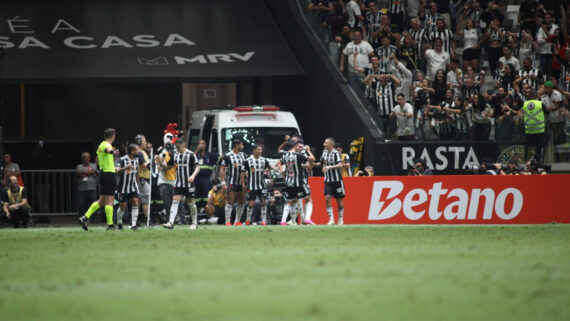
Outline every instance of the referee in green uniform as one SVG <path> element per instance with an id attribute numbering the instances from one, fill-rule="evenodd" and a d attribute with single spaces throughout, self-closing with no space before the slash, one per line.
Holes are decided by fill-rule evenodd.
<path id="1" fill-rule="evenodd" d="M 112 127 L 104 130 L 104 136 L 105 140 L 100 144 L 97 150 L 97 159 L 102 172 L 100 179 L 101 187 L 101 194 L 98 200 L 91 204 L 85 215 L 79 218 L 79 222 L 84 230 L 88 231 L 88 221 L 92 214 L 96 212 L 100 208 L 104 206 L 107 221 L 108 229 L 113 229 L 113 209 L 114 195 L 116 188 L 114 156 L 118 151 L 113 149 L 112 143 L 115 141 L 115 131 Z"/>

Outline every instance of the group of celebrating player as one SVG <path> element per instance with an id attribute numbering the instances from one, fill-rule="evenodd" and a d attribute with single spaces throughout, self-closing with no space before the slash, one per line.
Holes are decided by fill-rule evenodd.
<path id="1" fill-rule="evenodd" d="M 245 225 L 250 225 L 255 201 L 259 200 L 261 207 L 261 225 L 267 225 L 267 208 L 268 188 L 272 183 L 270 176 L 271 169 L 281 172 L 285 185 L 284 195 L 286 202 L 284 206 L 280 225 L 287 225 L 287 218 L 291 217 L 291 224 L 295 225 L 300 214 L 302 224 L 315 225 L 311 218 L 313 205 L 308 179 L 313 167 L 321 167 L 324 174 L 326 210 L 329 217 L 329 225 L 335 225 L 332 204 L 332 198 L 336 199 L 338 207 L 338 224 L 343 225 L 344 199 L 345 193 L 341 169 L 350 165 L 343 162 L 340 154 L 335 148 L 335 139 L 328 137 L 323 143 L 324 150 L 318 162 L 315 157 L 299 135 L 295 135 L 280 146 L 281 157 L 272 168 L 267 158 L 261 156 L 263 145 L 253 145 L 252 154 L 248 157 L 243 151 L 243 141 L 237 137 L 232 140 L 232 149 L 221 158 L 219 176 L 220 184 L 226 186 L 225 225 L 230 227 L 234 201 L 237 202 L 234 226 L 240 226 L 246 199 L 247 207 Z M 101 196 L 78 221 L 87 231 L 89 217 L 100 208 L 104 206 L 108 228 L 113 230 L 113 204 L 115 191 L 118 191 L 120 205 L 117 216 L 119 227 L 122 222 L 122 215 L 130 199 L 131 203 L 132 229 L 136 229 L 136 224 L 139 210 L 138 189 L 136 182 L 137 169 L 140 162 L 138 157 L 139 149 L 135 144 L 127 146 L 127 155 L 120 158 L 116 166 L 113 157 L 119 153 L 111 146 L 115 139 L 115 129 L 109 128 L 104 131 L 104 140 L 97 149 L 97 156 L 101 170 Z M 162 154 L 155 157 L 156 164 L 163 170 L 176 168 L 176 176 L 169 221 L 162 226 L 172 230 L 179 208 L 180 202 L 185 199 L 191 214 L 190 230 L 198 227 L 197 208 L 194 199 L 195 186 L 194 182 L 200 170 L 196 155 L 188 149 L 183 138 L 174 141 L 175 151 L 172 158 Z M 118 187 L 115 178 L 116 172 L 120 174 Z"/>
<path id="2" fill-rule="evenodd" d="M 329 225 L 335 224 L 331 202 L 333 197 L 337 200 L 339 215 L 338 224 L 343 224 L 343 213 L 344 209 L 343 200 L 345 193 L 342 179 L 341 168 L 349 165 L 342 162 L 340 154 L 335 148 L 335 139 L 327 138 L 324 143 L 324 151 L 318 162 L 300 136 L 294 136 L 281 146 L 281 157 L 272 168 L 281 173 L 285 184 L 284 196 L 286 201 L 280 224 L 287 225 L 287 218 L 291 216 L 291 224 L 296 224 L 300 214 L 302 224 L 315 225 L 311 218 L 313 205 L 308 179 L 314 166 L 320 166 L 325 174 L 325 197 L 329 219 Z M 268 160 L 262 156 L 262 145 L 254 145 L 252 149 L 252 155 L 248 157 L 243 153 L 243 142 L 238 138 L 233 138 L 232 143 L 232 150 L 223 157 L 220 166 L 220 175 L 221 183 L 227 185 L 227 201 L 225 209 L 225 218 L 226 226 L 230 226 L 233 203 L 237 200 L 236 216 L 234 220 L 234 225 L 241 225 L 241 218 L 246 197 L 248 202 L 245 225 L 250 225 L 255 200 L 259 199 L 261 207 L 261 225 L 267 225 L 267 208 L 268 184 L 272 184 L 269 175 L 271 168 Z"/>

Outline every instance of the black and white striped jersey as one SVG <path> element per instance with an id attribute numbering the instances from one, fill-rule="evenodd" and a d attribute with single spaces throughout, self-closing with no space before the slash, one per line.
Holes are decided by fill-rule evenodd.
<path id="1" fill-rule="evenodd" d="M 430 33 L 430 41 L 434 41 L 437 38 L 441 38 L 443 42 L 443 51 L 448 52 L 451 57 L 452 52 L 452 48 L 451 44 L 454 39 L 453 33 L 448 29 L 438 30 L 436 29 Z"/>
<path id="2" fill-rule="evenodd" d="M 405 0 L 391 0 L 388 12 L 391 14 L 397 14 L 404 13 L 405 9 L 407 5 L 405 2 L 407 1 Z"/>
<path id="3" fill-rule="evenodd" d="M 480 93 L 480 89 L 479 85 L 475 85 L 469 88 L 467 86 L 463 85 L 461 88 L 461 92 L 464 100 L 465 99 L 471 101 L 475 95 L 479 95 Z"/>
<path id="4" fill-rule="evenodd" d="M 288 187 L 302 187 L 306 180 L 305 178 L 306 174 L 305 168 L 302 167 L 302 164 L 307 163 L 308 157 L 303 153 L 291 152 L 289 151 L 282 154 L 281 159 L 282 165 L 285 166 L 285 182 Z"/>
<path id="5" fill-rule="evenodd" d="M 265 181 L 265 171 L 270 168 L 269 163 L 267 159 L 263 157 L 255 158 L 252 155 L 243 162 L 242 167 L 242 171 L 246 172 L 248 176 L 248 190 L 253 191 L 265 190 L 267 187 Z"/>
<path id="6" fill-rule="evenodd" d="M 325 149 L 322 154 L 320 160 L 322 166 L 333 166 L 343 162 L 340 153 L 334 149 L 330 152 Z M 342 168 L 336 168 L 334 169 L 330 169 L 325 172 L 325 182 L 331 183 L 332 182 L 342 182 Z"/>
<path id="7" fill-rule="evenodd" d="M 423 28 L 419 28 L 419 29 L 415 31 L 412 29 L 409 30 L 410 35 L 411 35 L 415 42 L 417 46 L 417 52 L 420 58 L 424 56 L 426 48 L 426 45 L 429 40 L 429 32 L 428 32 Z M 404 40 L 402 37 L 402 45 Z"/>
<path id="8" fill-rule="evenodd" d="M 523 79 L 522 84 L 527 84 L 532 88 L 536 90 L 538 89 L 538 85 L 536 81 L 537 78 L 542 77 L 542 73 L 539 69 L 535 68 L 531 68 L 528 70 L 521 68 L 519 71 L 519 76 Z M 533 75 L 535 76 L 535 80 L 534 80 L 530 78 L 524 78 L 529 75 Z"/>
<path id="9" fill-rule="evenodd" d="M 379 116 L 389 116 L 393 109 L 395 104 L 395 90 L 393 82 L 389 81 L 384 85 L 377 81 L 376 92 L 376 99 Z"/>
<path id="10" fill-rule="evenodd" d="M 505 29 L 503 28 L 499 28 L 497 29 L 490 29 L 489 32 L 488 42 L 500 41 L 502 42 L 503 41 L 503 37 L 505 33 Z"/>
<path id="11" fill-rule="evenodd" d="M 389 68 L 389 64 L 391 60 L 390 57 L 393 54 L 398 54 L 398 49 L 393 45 L 389 45 L 387 48 L 383 46 L 378 47 L 375 52 L 378 57 L 380 61 L 380 69 L 384 72 L 388 72 Z"/>
<path id="12" fill-rule="evenodd" d="M 198 163 L 197 159 L 194 153 L 187 149 L 184 153 L 180 153 L 177 151 L 174 156 L 169 163 L 171 164 L 176 164 L 176 176 L 175 187 L 180 188 L 189 188 L 192 184 L 188 182 L 188 178 L 192 175 Z"/>
<path id="13" fill-rule="evenodd" d="M 311 175 L 312 177 L 311 171 L 310 173 L 309 168 L 304 168 L 304 183 L 305 185 L 308 184 L 308 179 Z M 305 149 L 301 152 L 305 157 L 309 158 L 309 155 Z"/>
<path id="14" fill-rule="evenodd" d="M 139 192 L 137 181 L 137 172 L 139 165 L 139 159 L 140 158 L 136 157 L 132 159 L 127 155 L 120 158 L 117 164 L 119 168 L 124 168 L 132 164 L 134 169 L 129 169 L 122 172 L 120 175 L 118 190 L 118 192 L 124 194 L 135 193 Z"/>
<path id="15" fill-rule="evenodd" d="M 243 163 L 247 157 L 243 152 L 238 152 L 237 154 L 232 151 L 224 155 L 221 162 L 221 166 L 226 166 L 225 179 L 228 186 L 233 185 L 241 185 L 241 177 L 240 175 Z"/>
<path id="16" fill-rule="evenodd" d="M 367 12 L 365 17 L 367 25 L 367 35 L 369 36 L 369 40 L 368 42 L 375 48 L 379 45 L 380 41 L 380 37 L 371 38 L 373 39 L 370 38 L 372 34 L 373 33 L 377 31 L 381 23 L 381 19 L 384 14 L 382 11 L 378 10 L 376 14 L 375 14 L 370 11 Z"/>
<path id="17" fill-rule="evenodd" d="M 376 88 L 377 78 L 373 77 L 371 80 L 370 86 L 366 86 L 365 89 L 365 93 L 364 93 L 366 98 L 376 100 L 376 94 L 375 92 Z M 365 78 L 370 75 L 374 75 L 377 76 L 381 74 L 382 72 L 380 68 L 376 71 L 375 72 L 373 68 L 364 68 L 364 74 Z"/>
<path id="18" fill-rule="evenodd" d="M 423 18 L 423 28 L 429 33 L 436 30 L 437 28 L 436 23 L 438 19 L 444 19 L 442 15 L 438 13 L 434 14 L 433 15 L 430 11 L 426 12 Z"/>

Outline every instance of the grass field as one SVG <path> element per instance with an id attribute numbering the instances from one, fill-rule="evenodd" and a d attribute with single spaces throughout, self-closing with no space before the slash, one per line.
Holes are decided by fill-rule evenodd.
<path id="1" fill-rule="evenodd" d="M 544 225 L 540 226 L 437 226 L 247 227 L 236 228 L 210 227 L 192 231 L 180 227 L 170 230 L 153 228 L 136 231 L 106 231 L 101 227 L 85 232 L 78 228 L 39 228 L 24 230 L 0 229 L 0 320 L 7 320 L 321 320 L 570 320 L 570 225 Z"/>

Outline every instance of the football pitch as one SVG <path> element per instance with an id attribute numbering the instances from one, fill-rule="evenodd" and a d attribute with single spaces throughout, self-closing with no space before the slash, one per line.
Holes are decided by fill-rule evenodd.
<path id="1" fill-rule="evenodd" d="M 194 231 L 178 226 L 173 230 L 150 228 L 133 231 L 106 231 L 101 227 L 91 227 L 88 233 L 78 226 L 54 228 L 0 229 L 0 319 L 8 320 L 264 320 L 570 320 L 570 225 L 542 225 L 537 226 L 338 226 L 202 227 Z"/>

